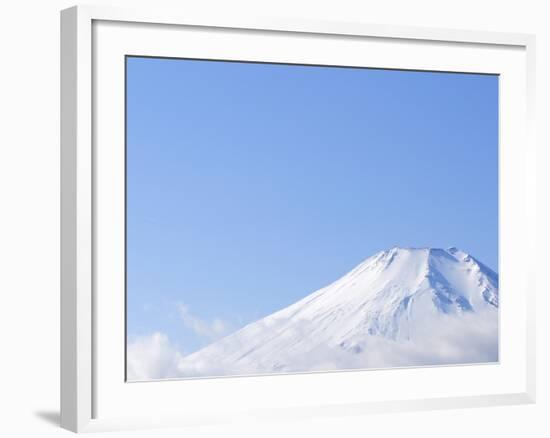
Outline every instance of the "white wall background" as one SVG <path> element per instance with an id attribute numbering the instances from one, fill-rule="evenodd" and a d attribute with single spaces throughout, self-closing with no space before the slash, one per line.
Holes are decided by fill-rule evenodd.
<path id="1" fill-rule="evenodd" d="M 59 103 L 59 10 L 74 4 L 71 0 L 4 2 L 0 10 L 0 121 L 0 435 L 8 437 L 33 437 L 68 436 L 69 432 L 58 429 L 59 377 Z M 549 219 L 550 187 L 550 154 L 547 147 L 549 142 L 550 14 L 544 0 L 526 0 L 510 2 L 494 0 L 385 0 L 341 0 L 329 2 L 318 0 L 273 0 L 265 1 L 241 0 L 133 1 L 127 0 L 95 3 L 168 7 L 192 7 L 207 11 L 242 11 L 250 14 L 287 16 L 352 21 L 536 33 L 538 38 L 537 78 L 539 162 L 539 243 L 537 254 L 525 254 L 536 266 L 541 278 L 547 272 L 550 259 Z M 538 404 L 529 406 L 503 407 L 310 420 L 271 425 L 266 429 L 253 424 L 220 428 L 210 427 L 176 431 L 172 430 L 111 433 L 106 436 L 196 436 L 200 437 L 237 436 L 322 436 L 394 436 L 399 435 L 460 437 L 467 436 L 549 436 L 550 396 L 549 371 L 550 343 L 547 338 L 550 327 L 547 311 L 550 307 L 549 293 L 545 285 L 539 286 L 538 307 Z"/>

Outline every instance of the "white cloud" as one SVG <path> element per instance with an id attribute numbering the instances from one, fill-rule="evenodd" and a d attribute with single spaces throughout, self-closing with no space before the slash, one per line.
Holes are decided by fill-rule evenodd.
<path id="1" fill-rule="evenodd" d="M 188 307 L 183 304 L 179 304 L 178 307 L 180 315 L 185 326 L 197 335 L 202 338 L 212 341 L 219 339 L 229 333 L 233 328 L 233 327 L 217 317 L 210 321 L 205 320 L 191 313 Z"/>
<path id="2" fill-rule="evenodd" d="M 166 378 L 231 375 L 285 373 L 332 370 L 444 365 L 498 361 L 498 312 L 490 312 L 485 315 L 439 316 L 424 319 L 415 326 L 415 341 L 395 341 L 376 336 L 356 339 L 360 348 L 358 353 L 343 349 L 336 345 L 318 345 L 304 353 L 278 351 L 276 361 L 280 366 L 274 368 L 273 355 L 251 362 L 230 360 L 232 349 L 217 351 L 218 354 L 202 356 L 190 355 L 186 357 L 171 343 L 165 334 L 159 333 L 135 339 L 128 347 L 128 380 L 146 380 Z M 191 329 L 201 336 L 220 336 L 227 328 L 226 323 L 217 324 L 215 319 L 208 323 L 190 314 L 186 307 L 182 305 L 182 315 Z M 307 339 L 309 334 L 305 331 L 297 334 Z"/>
<path id="3" fill-rule="evenodd" d="M 127 345 L 127 376 L 130 381 L 150 380 L 176 377 L 180 374 L 177 367 L 182 355 L 164 333 L 156 332 L 151 335 L 137 337 Z"/>
<path id="4" fill-rule="evenodd" d="M 170 340 L 166 333 L 156 332 L 150 335 L 136 337 L 129 341 L 127 348 L 127 376 L 129 381 L 155 380 L 159 379 L 184 377 L 177 367 L 184 355 Z M 185 304 L 177 304 L 179 314 L 185 326 L 199 337 L 210 342 L 217 340 L 234 329 L 231 325 L 218 318 L 208 321 L 201 318 L 191 313 Z"/>

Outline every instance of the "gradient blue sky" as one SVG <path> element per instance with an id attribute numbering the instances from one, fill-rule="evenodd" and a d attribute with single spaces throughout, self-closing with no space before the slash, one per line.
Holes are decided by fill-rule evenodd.
<path id="1" fill-rule="evenodd" d="M 127 58 L 127 293 L 129 338 L 161 331 L 185 352 L 196 350 L 221 334 L 273 312 L 330 283 L 376 252 L 394 246 L 460 247 L 497 271 L 498 243 L 498 82 L 497 76 L 145 58 Z"/>

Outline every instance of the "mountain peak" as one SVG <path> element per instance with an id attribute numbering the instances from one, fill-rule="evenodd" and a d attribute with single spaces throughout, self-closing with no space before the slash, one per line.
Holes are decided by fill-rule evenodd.
<path id="1" fill-rule="evenodd" d="M 491 274 L 497 275 L 484 265 L 468 253 L 454 246 L 446 249 L 434 247 L 403 247 L 395 246 L 389 249 L 381 251 L 366 259 L 356 269 L 364 265 L 375 263 L 385 263 L 386 267 L 392 264 L 396 259 L 401 258 L 411 263 L 415 258 L 417 262 L 425 261 L 428 265 L 430 259 L 439 258 L 446 258 L 452 261 L 470 263 L 481 266 Z"/>
<path id="2" fill-rule="evenodd" d="M 438 254 L 445 253 L 453 255 L 458 254 L 463 254 L 467 255 L 467 253 L 454 246 L 449 247 L 445 249 L 437 247 L 418 247 L 394 246 L 389 249 L 380 251 L 380 252 L 376 254 L 393 254 L 403 252 L 422 254 L 429 254 L 433 253 Z"/>

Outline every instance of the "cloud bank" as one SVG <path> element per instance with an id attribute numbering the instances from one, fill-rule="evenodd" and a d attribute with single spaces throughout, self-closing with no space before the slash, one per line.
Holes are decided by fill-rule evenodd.
<path id="1" fill-rule="evenodd" d="M 127 347 L 127 380 L 132 381 L 155 380 L 161 379 L 185 377 L 179 368 L 180 363 L 184 356 L 184 352 L 177 348 L 165 333 L 155 332 L 150 335 L 136 337 L 129 341 Z M 215 318 L 209 321 L 199 317 L 191 312 L 187 305 L 181 303 L 177 305 L 180 318 L 184 326 L 200 338 L 205 340 L 208 344 L 223 337 L 233 330 L 233 326 L 219 318 Z"/>
<path id="2" fill-rule="evenodd" d="M 137 337 L 127 344 L 127 380 L 132 381 L 152 380 L 176 377 L 181 376 L 177 366 L 182 358 L 181 352 L 173 345 L 165 334 L 156 332 L 148 336 Z"/>
<path id="3" fill-rule="evenodd" d="M 284 373 L 358 369 L 446 365 L 491 362 L 498 362 L 498 312 L 488 312 L 487 315 L 440 316 L 424 320 L 415 326 L 414 341 L 405 340 L 396 341 L 378 336 L 367 336 L 357 340 L 351 349 L 335 345 L 325 345 L 313 349 L 304 354 L 297 355 L 281 353 L 276 359 L 277 367 L 272 367 L 273 357 L 266 358 L 266 363 L 228 362 L 223 360 L 217 361 L 191 361 L 171 343 L 165 334 L 155 333 L 150 336 L 137 338 L 128 346 L 128 380 L 148 380 L 155 379 L 234 375 Z M 209 326 L 205 333 L 214 334 L 213 326 Z"/>

